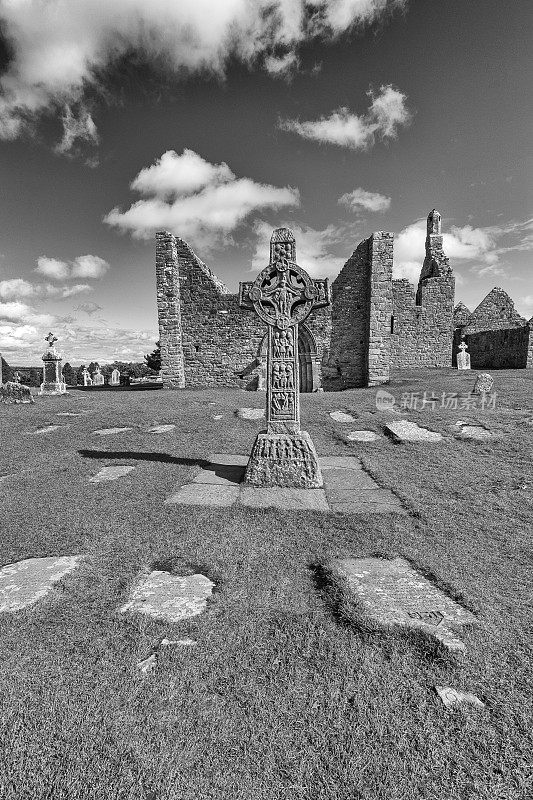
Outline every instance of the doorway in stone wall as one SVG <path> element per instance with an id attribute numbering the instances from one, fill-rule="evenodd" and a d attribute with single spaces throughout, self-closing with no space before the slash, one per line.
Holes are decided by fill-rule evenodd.
<path id="1" fill-rule="evenodd" d="M 299 325 L 298 346 L 299 374 L 300 393 L 307 393 L 318 390 L 318 380 L 317 357 L 316 344 L 312 334 L 305 324 Z"/>

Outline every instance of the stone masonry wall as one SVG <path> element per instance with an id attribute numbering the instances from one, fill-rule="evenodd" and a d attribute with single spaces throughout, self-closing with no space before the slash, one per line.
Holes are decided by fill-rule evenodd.
<path id="1" fill-rule="evenodd" d="M 391 341 L 392 289 L 393 245 L 393 233 L 377 232 L 370 237 L 369 244 L 370 272 L 370 294 L 368 360 L 367 382 L 370 387 L 388 382 L 390 377 Z"/>
<path id="2" fill-rule="evenodd" d="M 471 358 L 471 368 L 476 369 L 524 369 L 528 367 L 529 351 L 531 334 L 529 325 L 519 327 L 477 332 L 463 335 L 465 339 Z M 460 331 L 457 332 L 456 336 L 457 346 L 461 338 Z"/>
<path id="3" fill-rule="evenodd" d="M 177 267 L 176 238 L 168 232 L 157 232 L 156 237 L 156 283 L 158 314 L 162 364 L 163 387 L 168 388 L 183 388 L 185 384 L 183 352 L 182 347 L 182 333 L 179 273 Z"/>
<path id="4" fill-rule="evenodd" d="M 414 287 L 405 279 L 393 281 L 393 332 L 391 336 L 391 366 L 395 368 L 402 367 L 449 367 L 452 363 L 454 284 L 454 277 L 445 278 L 428 278 L 420 283 L 418 293 L 421 303 L 417 306 Z"/>

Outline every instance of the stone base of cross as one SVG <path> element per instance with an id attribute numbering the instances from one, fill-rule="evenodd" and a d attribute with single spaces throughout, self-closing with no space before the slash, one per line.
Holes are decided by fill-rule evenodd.
<path id="1" fill-rule="evenodd" d="M 267 375 L 267 430 L 258 434 L 245 473 L 244 482 L 256 486 L 320 488 L 323 482 L 314 445 L 308 433 L 300 430 L 298 338 L 298 324 L 306 319 L 313 309 L 328 305 L 330 301 L 327 280 L 312 280 L 303 269 L 296 264 L 295 238 L 290 229 L 280 228 L 273 232 L 270 245 L 270 263 L 257 277 L 255 281 L 240 284 L 239 302 L 242 308 L 255 311 L 268 326 Z"/>

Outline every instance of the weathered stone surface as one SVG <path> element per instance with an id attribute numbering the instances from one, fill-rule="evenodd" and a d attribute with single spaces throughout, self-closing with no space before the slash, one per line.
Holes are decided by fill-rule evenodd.
<path id="1" fill-rule="evenodd" d="M 439 442 L 443 438 L 441 434 L 419 426 L 414 422 L 406 420 L 400 420 L 397 422 L 391 422 L 386 425 L 386 429 L 397 439 L 401 441 L 416 442 Z"/>
<path id="2" fill-rule="evenodd" d="M 150 433 L 161 434 L 165 433 L 169 433 L 175 429 L 175 424 L 162 424 L 149 428 L 148 431 Z"/>
<path id="3" fill-rule="evenodd" d="M 60 426 L 51 424 L 47 426 L 36 430 L 32 432 L 30 432 L 30 435 L 36 435 L 53 432 L 58 429 L 60 428 Z"/>
<path id="4" fill-rule="evenodd" d="M 135 466 L 119 465 L 114 465 L 110 466 L 104 467 L 97 473 L 88 480 L 93 483 L 97 483 L 113 481 L 123 477 L 134 470 Z"/>
<path id="5" fill-rule="evenodd" d="M 119 609 L 120 613 L 135 612 L 173 623 L 204 613 L 209 598 L 215 585 L 210 579 L 201 574 L 182 577 L 173 575 L 167 572 L 154 570 L 131 590 L 128 601 Z"/>
<path id="6" fill-rule="evenodd" d="M 376 558 L 348 559 L 336 559 L 332 565 L 332 570 L 346 580 L 350 589 L 361 603 L 369 617 L 382 625 L 399 625 L 420 629 L 434 636 L 448 648 L 454 650 L 464 651 L 465 647 L 458 634 L 463 625 L 476 623 L 475 616 L 465 609 L 433 585 L 401 557 L 390 560 Z"/>
<path id="7" fill-rule="evenodd" d="M 132 427 L 116 427 L 114 428 L 102 429 L 92 432 L 96 435 L 112 435 L 124 432 L 132 431 Z"/>
<path id="8" fill-rule="evenodd" d="M 198 473 L 193 480 L 194 483 L 205 484 L 228 485 L 233 485 L 240 484 L 243 480 L 245 469 L 243 466 L 231 465 L 211 465 L 213 469 L 203 469 Z"/>
<path id="9" fill-rule="evenodd" d="M 372 442 L 378 440 L 380 437 L 375 432 L 368 430 L 359 430 L 355 431 L 349 432 L 344 435 L 345 440 L 349 442 L 357 441 L 358 442 Z"/>
<path id="10" fill-rule="evenodd" d="M 349 490 L 366 489 L 378 489 L 379 485 L 374 480 L 360 465 L 358 469 L 350 469 L 334 468 L 327 471 L 326 485 L 329 498 L 336 493 Z"/>
<path id="11" fill-rule="evenodd" d="M 488 394 L 492 392 L 494 381 L 491 375 L 487 373 L 480 373 L 477 377 L 474 385 L 473 394 L 477 395 Z"/>
<path id="12" fill-rule="evenodd" d="M 471 370 L 471 361 L 470 354 L 466 352 L 467 345 L 463 340 L 459 346 L 460 352 L 456 355 L 457 367 L 460 370 Z"/>
<path id="13" fill-rule="evenodd" d="M 344 469 L 355 469 L 359 470 L 362 468 L 360 459 L 352 456 L 321 456 L 319 459 L 319 463 L 322 470 L 328 470 L 341 468 Z"/>
<path id="14" fill-rule="evenodd" d="M 307 432 L 302 431 L 292 434 L 262 433 L 258 434 L 252 450 L 245 474 L 244 482 L 254 486 L 270 487 L 275 486 L 290 488 L 319 488 L 323 486 L 323 481 L 316 452 L 311 438 Z"/>
<path id="15" fill-rule="evenodd" d="M 84 412 L 71 412 L 66 411 L 62 412 L 57 412 L 56 414 L 57 416 L 76 417 L 83 416 Z"/>
<path id="16" fill-rule="evenodd" d="M 471 693 L 458 690 L 450 687 L 440 686 L 435 686 L 435 690 L 443 703 L 446 707 L 450 707 L 466 703 L 473 705 L 479 708 L 484 708 L 485 704 L 475 695 Z"/>
<path id="17" fill-rule="evenodd" d="M 263 419 L 265 416 L 265 410 L 256 408 L 248 408 L 244 407 L 237 410 L 237 416 L 241 419 L 250 420 L 254 420 Z"/>
<path id="18" fill-rule="evenodd" d="M 61 395 L 68 394 L 65 382 L 63 379 L 61 366 L 62 360 L 62 356 L 55 348 L 55 343 L 58 339 L 50 332 L 45 339 L 48 343 L 48 350 L 42 355 L 43 365 L 43 382 L 40 387 L 39 395 Z"/>
<path id="19" fill-rule="evenodd" d="M 335 421 L 341 423 L 351 423 L 355 421 L 355 418 L 351 414 L 340 411 L 333 411 L 329 412 L 329 416 Z"/>
<path id="20" fill-rule="evenodd" d="M 0 612 L 10 612 L 17 611 L 33 604 L 48 594 L 52 587 L 66 575 L 77 567 L 83 557 L 82 555 L 71 556 L 32 558 L 0 567 Z"/>
<path id="21" fill-rule="evenodd" d="M 228 507 L 234 504 L 237 500 L 239 496 L 239 486 L 235 485 L 223 485 L 194 483 L 182 486 L 175 494 L 165 500 L 165 504 L 182 504 L 187 505 Z"/>
<path id="22" fill-rule="evenodd" d="M 27 404 L 34 403 L 34 398 L 32 397 L 30 387 L 24 385 L 20 383 L 12 381 L 9 381 L 0 385 L 0 403 L 11 404 Z"/>
<path id="23" fill-rule="evenodd" d="M 328 512 L 329 508 L 324 490 L 320 489 L 304 489 L 275 487 L 271 488 L 243 485 L 241 489 L 240 500 L 243 505 L 254 508 L 266 508 L 271 507 L 286 510 L 304 510 Z"/>
<path id="24" fill-rule="evenodd" d="M 459 431 L 459 436 L 465 439 L 486 440 L 494 438 L 492 432 L 480 425 L 469 424 L 465 423 L 456 423 L 460 430 Z"/>

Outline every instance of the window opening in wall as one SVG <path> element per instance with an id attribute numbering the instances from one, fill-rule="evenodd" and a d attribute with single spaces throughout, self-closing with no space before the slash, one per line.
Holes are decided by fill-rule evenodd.
<path id="1" fill-rule="evenodd" d="M 200 352 L 200 345 L 196 345 L 194 346 L 195 348 L 195 352 Z"/>
<path id="2" fill-rule="evenodd" d="M 390 333 L 393 334 L 394 332 L 394 315 L 391 315 L 390 322 Z"/>

